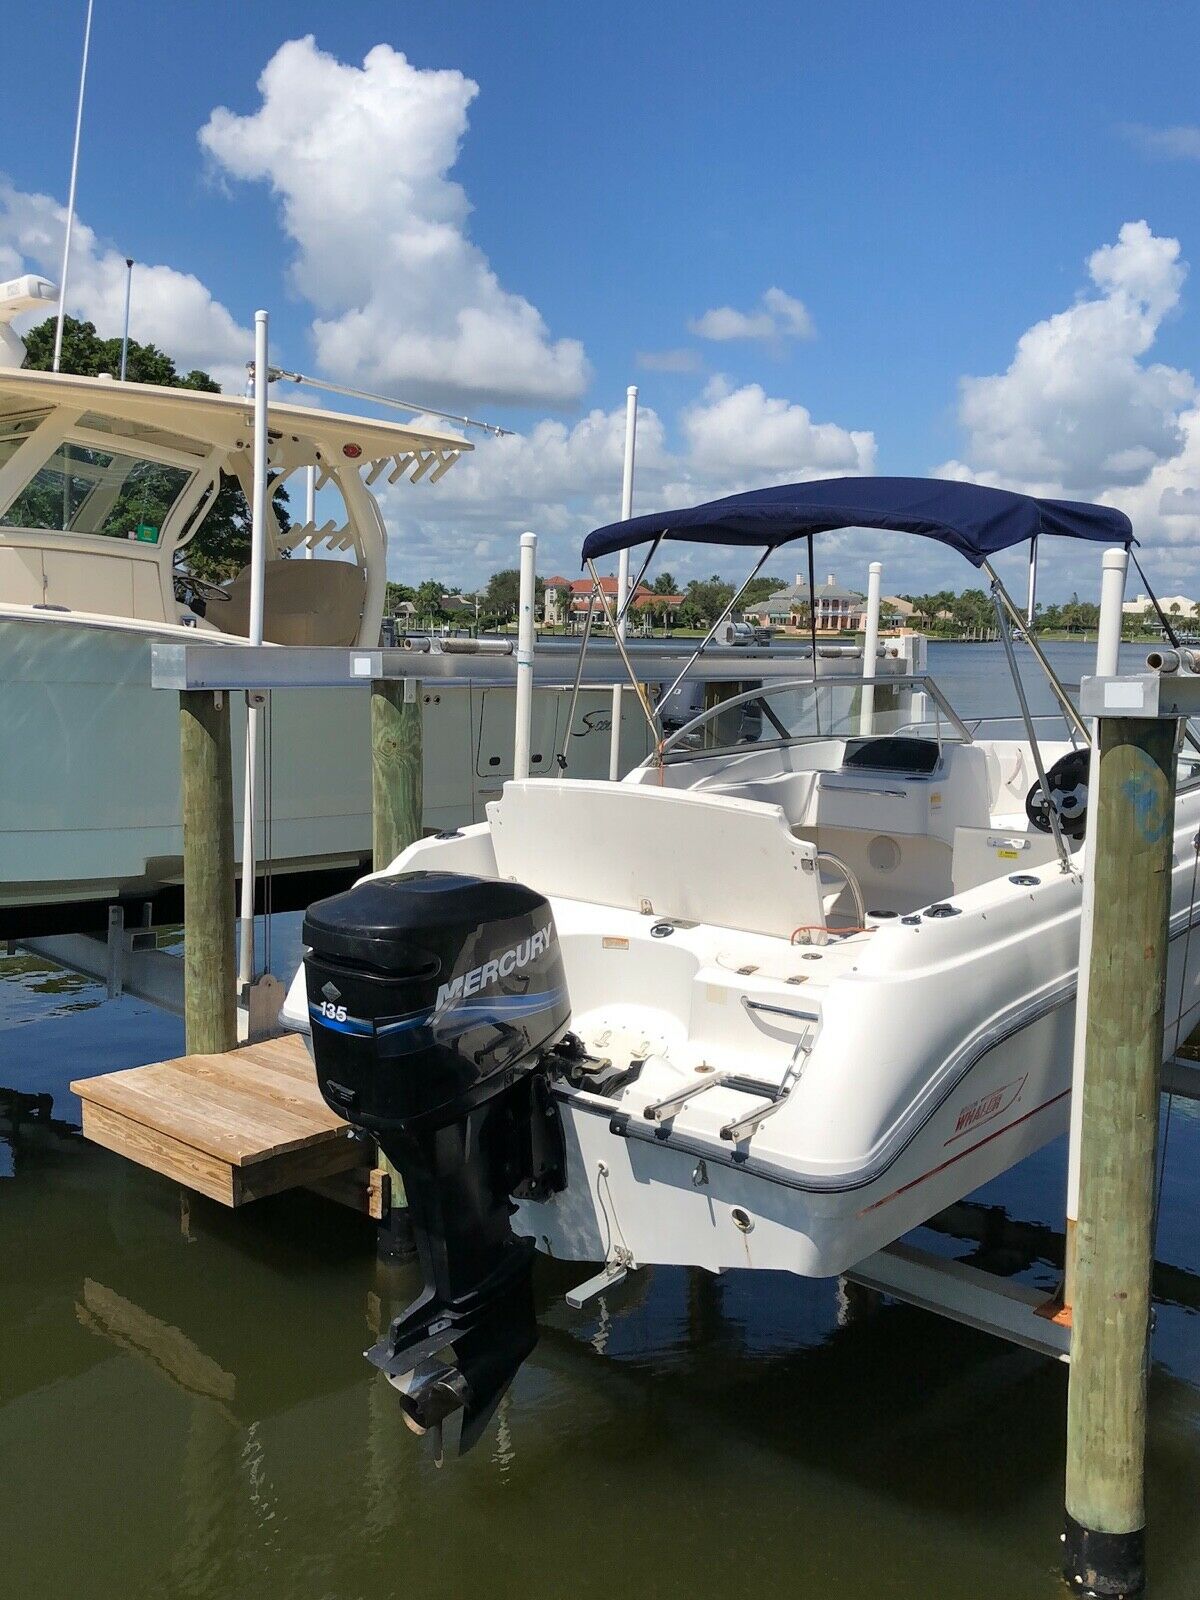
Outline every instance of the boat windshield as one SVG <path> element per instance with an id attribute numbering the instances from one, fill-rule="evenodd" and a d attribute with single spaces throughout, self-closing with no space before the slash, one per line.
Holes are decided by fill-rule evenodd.
<path id="1" fill-rule="evenodd" d="M 667 763 L 725 750 L 744 750 L 749 744 L 763 749 L 819 739 L 905 734 L 934 739 L 939 743 L 971 741 L 971 735 L 933 680 L 925 676 L 891 676 L 865 683 L 860 675 L 832 675 L 819 678 L 761 684 L 709 684 L 709 695 L 728 693 L 671 735 L 660 748 L 659 757 Z"/>
<path id="2" fill-rule="evenodd" d="M 122 539 L 158 545 L 165 520 L 194 476 L 190 469 L 119 449 L 107 449 L 68 440 L 61 444 L 23 486 L 0 519 L 7 526 L 23 529 Z"/>

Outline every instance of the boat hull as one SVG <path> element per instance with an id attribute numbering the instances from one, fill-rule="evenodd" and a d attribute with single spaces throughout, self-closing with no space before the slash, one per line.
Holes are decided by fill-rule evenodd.
<path id="1" fill-rule="evenodd" d="M 197 642 L 193 629 L 0 614 L 0 909 L 8 937 L 23 932 L 21 912 L 57 908 L 60 924 L 70 927 L 71 908 L 117 899 L 148 897 L 182 880 L 178 697 L 150 687 L 151 650 L 156 641 Z M 370 857 L 372 832 L 368 696 L 359 689 L 274 691 L 264 726 L 271 759 L 269 852 L 275 875 L 358 869 Z M 426 693 L 424 709 L 424 822 L 427 830 L 453 828 L 479 819 L 512 771 L 513 689 L 438 688 Z M 571 770 L 585 776 L 607 773 L 609 691 L 584 691 L 577 708 Z M 554 690 L 537 690 L 534 715 L 536 755 L 548 770 L 561 743 L 569 696 Z M 645 755 L 644 731 L 632 703 L 623 722 L 622 750 L 628 765 Z M 234 695 L 231 719 L 235 769 L 244 739 L 245 699 Z M 235 855 L 240 861 L 242 784 L 234 777 Z M 259 860 L 268 854 L 262 828 L 266 785 L 259 781 Z M 205 634 L 202 642 L 221 645 L 221 638 Z"/>

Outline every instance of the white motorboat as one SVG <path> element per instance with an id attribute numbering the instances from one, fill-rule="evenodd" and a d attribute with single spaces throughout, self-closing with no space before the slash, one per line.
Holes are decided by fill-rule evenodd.
<path id="1" fill-rule="evenodd" d="M 614 1271 L 651 1263 L 838 1275 L 1063 1132 L 1068 1123 L 1086 825 L 1088 731 L 1057 682 L 1068 735 L 1040 745 L 1027 714 L 1025 739 L 975 738 L 930 680 L 878 687 L 857 678 L 759 687 L 700 714 L 620 782 L 509 782 L 483 824 L 408 849 L 384 874 L 308 911 L 308 951 L 283 1016 L 311 1034 L 319 1080 L 330 1103 L 374 1132 L 404 1172 L 428 1289 L 373 1352 L 422 1426 L 463 1404 L 467 1439 L 536 1335 L 524 1280 L 533 1249 Z M 769 491 L 598 530 L 583 548 L 588 563 L 627 544 L 688 538 L 773 547 L 833 527 L 897 528 L 943 541 L 986 570 L 1009 649 L 1015 612 L 989 562 L 993 552 L 1047 532 L 1125 545 L 1130 524 L 1117 512 L 926 480 L 844 480 Z M 1172 900 L 1169 1053 L 1197 1021 L 1200 944 L 1182 939 L 1193 918 L 1193 840 L 1200 818 L 1200 765 L 1181 758 Z M 895 692 L 902 687 L 927 695 L 921 724 Z"/>
<path id="2" fill-rule="evenodd" d="M 252 402 L 236 396 L 7 368 L 0 369 L 0 910 L 0 937 L 76 929 L 113 899 L 150 900 L 182 877 L 177 708 L 149 681 L 152 646 L 167 640 L 244 646 L 249 618 L 249 570 L 217 585 L 189 570 L 189 550 L 210 514 L 227 506 L 229 485 L 252 491 Z M 387 533 L 371 485 L 433 486 L 472 445 L 456 436 L 271 400 L 264 623 L 267 643 L 377 646 L 386 592 Z M 371 839 L 368 703 L 361 691 L 310 690 L 272 695 L 270 707 L 271 781 L 258 784 L 259 827 L 270 788 L 272 870 L 285 884 L 288 875 L 368 865 Z M 512 688 L 451 689 L 430 695 L 425 708 L 425 823 L 432 830 L 478 820 L 512 769 Z M 572 772 L 597 775 L 609 770 L 608 694 L 584 691 L 572 728 Z M 539 688 L 534 770 L 546 770 L 566 735 L 564 694 Z M 38 280 L 0 285 L 0 355 L 19 363 L 24 351 L 4 320 Z M 288 521 L 280 494 L 290 489 L 292 511 L 305 503 L 304 479 L 309 466 L 317 470 L 319 515 Z M 622 725 L 623 771 L 649 747 L 641 720 L 628 715 Z M 234 749 L 242 747 L 245 707 L 240 695 L 234 703 Z"/>

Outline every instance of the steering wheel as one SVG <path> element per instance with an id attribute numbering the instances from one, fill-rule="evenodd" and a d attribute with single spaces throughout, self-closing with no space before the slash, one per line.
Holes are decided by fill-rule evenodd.
<path id="1" fill-rule="evenodd" d="M 196 598 L 206 605 L 209 601 L 228 602 L 231 597 L 228 591 L 215 583 L 186 571 L 173 573 L 173 582 L 175 598 L 182 603 L 189 604 Z"/>
<path id="2" fill-rule="evenodd" d="M 1040 781 L 1034 783 L 1027 795 L 1025 805 L 1028 818 L 1034 828 L 1048 834 L 1054 832 L 1049 813 L 1052 806 L 1062 835 L 1079 841 L 1086 833 L 1090 753 L 1086 748 L 1069 752 L 1052 765 L 1046 775 L 1049 798 L 1049 807 Z"/>

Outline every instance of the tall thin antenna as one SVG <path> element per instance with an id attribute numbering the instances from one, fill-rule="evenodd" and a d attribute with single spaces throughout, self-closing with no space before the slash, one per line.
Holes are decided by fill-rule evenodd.
<path id="1" fill-rule="evenodd" d="M 88 0 L 85 28 L 70 178 L 66 226 L 60 279 L 58 312 L 52 370 L 56 373 L 60 370 L 70 255 L 74 217 L 83 110 L 94 0 Z"/>
<path id="2" fill-rule="evenodd" d="M 133 258 L 126 258 L 126 266 L 127 270 L 125 291 L 124 314 L 124 322 L 120 368 L 120 378 L 122 382 L 126 380 L 130 316 L 132 272 L 134 263 Z"/>

